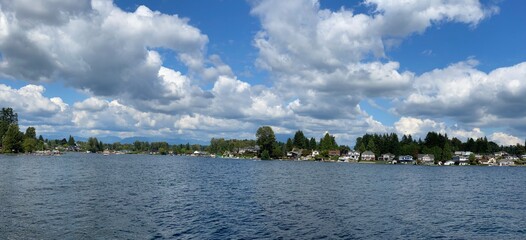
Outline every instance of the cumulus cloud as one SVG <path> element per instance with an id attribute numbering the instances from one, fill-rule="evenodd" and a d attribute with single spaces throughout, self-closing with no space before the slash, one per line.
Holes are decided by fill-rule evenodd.
<path id="1" fill-rule="evenodd" d="M 392 44 L 414 34 L 420 34 L 433 25 L 445 22 L 457 22 L 475 26 L 496 12 L 497 8 L 484 6 L 478 1 L 398 1 L 367 0 L 363 3 L 372 10 L 364 14 L 342 8 L 336 11 L 321 8 L 318 0 L 265 0 L 253 2 L 251 13 L 261 21 L 262 29 L 254 36 L 253 43 L 258 52 L 256 66 L 269 72 L 272 86 L 255 85 L 237 77 L 219 55 L 207 55 L 208 37 L 183 17 L 154 11 L 145 6 L 139 6 L 132 12 L 123 11 L 110 0 L 86 0 L 14 1 L 0 0 L 0 76 L 28 81 L 33 83 L 56 81 L 88 92 L 89 97 L 70 106 L 58 98 L 45 98 L 43 87 L 31 84 L 17 90 L 0 84 L 0 101 L 26 115 L 57 118 L 65 130 L 78 131 L 84 134 L 153 135 L 171 136 L 181 134 L 207 139 L 215 134 L 225 137 L 253 137 L 254 130 L 261 125 L 273 125 L 277 132 L 288 133 L 301 129 L 310 136 L 321 137 L 326 130 L 348 143 L 365 132 L 388 132 L 395 130 L 401 133 L 417 134 L 429 131 L 447 132 L 460 137 L 478 136 L 484 133 L 479 128 L 503 120 L 519 129 L 526 115 L 524 96 L 526 89 L 522 81 L 525 75 L 525 64 L 495 70 L 487 74 L 476 69 L 476 61 L 470 60 L 417 76 L 409 71 L 403 71 L 399 63 L 388 58 L 386 51 Z M 392 127 L 386 126 L 360 108 L 359 102 L 375 97 L 396 98 L 396 112 L 403 117 Z M 457 129 L 430 118 L 451 117 L 469 125 L 472 130 Z M 183 67 L 173 70 L 163 62 L 165 54 L 174 55 Z M 48 125 L 42 124 L 43 129 L 52 129 Z"/>
<path id="2" fill-rule="evenodd" d="M 525 104 L 526 86 L 522 80 L 526 77 L 526 62 L 509 67 L 496 69 L 487 74 L 475 68 L 477 64 L 476 60 L 471 59 L 466 61 L 453 64 L 443 69 L 437 69 L 423 74 L 415 79 L 411 93 L 397 106 L 397 111 L 404 115 L 422 116 L 435 118 L 446 117 L 452 117 L 464 123 L 481 127 L 499 124 L 505 124 L 517 128 L 521 128 L 523 124 L 515 120 L 522 119 L 526 116 Z"/>
<path id="3" fill-rule="evenodd" d="M 524 141 L 515 136 L 501 132 L 496 132 L 489 136 L 489 138 L 490 140 L 495 142 L 500 145 L 507 146 L 511 145 L 524 144 Z"/>
<path id="4" fill-rule="evenodd" d="M 402 38 L 414 33 L 421 33 L 435 23 L 453 21 L 475 25 L 496 11 L 493 7 L 488 9 L 475 0 L 460 3 L 456 1 L 406 1 L 402 2 L 373 0 L 364 2 L 373 9 L 373 14 L 369 15 L 361 13 L 355 14 L 352 10 L 342 9 L 335 11 L 321 9 L 318 1 L 306 0 L 280 1 L 276 0 L 256 1 L 251 13 L 260 18 L 263 29 L 255 36 L 254 45 L 259 51 L 257 65 L 261 68 L 271 71 L 274 78 L 276 88 L 281 92 L 288 92 L 286 98 L 297 98 L 301 105 L 294 108 L 295 113 L 317 118 L 345 117 L 354 114 L 341 109 L 336 113 L 330 113 L 334 102 L 339 106 L 356 106 L 362 99 L 380 96 L 385 97 L 396 97 L 410 87 L 414 77 L 413 73 L 399 71 L 399 63 L 392 61 L 386 62 L 379 60 L 386 57 L 385 50 L 393 38 Z"/>
<path id="5" fill-rule="evenodd" d="M 173 52 L 192 74 L 208 78 L 212 78 L 220 74 L 231 74 L 230 68 L 224 65 L 217 56 L 206 59 L 205 47 L 208 42 L 208 37 L 189 24 L 189 20 L 175 15 L 169 15 L 154 11 L 144 6 L 140 6 L 133 12 L 126 12 L 118 8 L 110 1 L 103 0 L 83 1 L 69 1 L 59 0 L 34 2 L 35 1 L 0 1 L 0 15 L 2 30 L 0 37 L 0 51 L 2 55 L 0 62 L 0 73 L 5 76 L 35 82 L 61 80 L 67 85 L 88 91 L 97 96 L 116 97 L 129 100 L 159 99 L 158 93 L 163 87 L 158 76 L 162 66 L 162 60 L 157 49 Z"/>
<path id="6" fill-rule="evenodd" d="M 411 117 L 401 117 L 400 120 L 394 123 L 394 127 L 397 133 L 408 135 L 409 134 L 413 136 L 421 137 L 423 138 L 429 132 L 437 132 L 443 134 L 448 134 L 449 137 L 455 137 L 464 140 L 471 138 L 475 139 L 479 138 L 484 137 L 484 132 L 479 128 L 474 128 L 470 130 L 463 129 L 458 127 L 457 125 L 449 126 L 445 123 L 429 119 L 422 119 Z"/>
<path id="7" fill-rule="evenodd" d="M 44 96 L 45 89 L 43 86 L 33 85 L 27 85 L 18 89 L 12 88 L 3 84 L 0 84 L 0 106 L 13 108 L 15 112 L 24 117 L 23 119 L 27 122 L 33 122 L 45 119 L 55 123 L 52 125 L 61 124 L 67 121 L 67 114 L 69 107 L 61 98 L 57 97 L 49 98 Z"/>
<path id="8" fill-rule="evenodd" d="M 379 0 L 366 0 L 365 3 L 375 8 L 375 16 L 376 24 L 380 25 L 381 31 L 388 36 L 405 36 L 414 32 L 421 33 L 434 23 L 450 21 L 476 25 L 484 19 L 500 11 L 496 6 L 484 6 L 477 0 L 457 1 L 453 0 L 431 1 L 421 1 L 417 0 L 401 1 Z"/>

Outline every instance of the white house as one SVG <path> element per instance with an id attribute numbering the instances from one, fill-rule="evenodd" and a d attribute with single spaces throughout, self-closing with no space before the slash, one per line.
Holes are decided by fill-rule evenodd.
<path id="1" fill-rule="evenodd" d="M 382 154 L 380 158 L 381 160 L 386 161 L 391 161 L 395 159 L 395 155 L 390 153 L 384 153 L 386 154 Z"/>
<path id="2" fill-rule="evenodd" d="M 502 157 L 508 155 L 508 153 L 504 151 L 500 151 L 495 153 L 494 152 L 495 157 Z"/>
<path id="3" fill-rule="evenodd" d="M 374 161 L 375 159 L 375 154 L 373 152 L 369 151 L 364 151 L 366 152 L 363 152 L 361 156 L 361 160 L 366 161 Z"/>
<path id="4" fill-rule="evenodd" d="M 499 161 L 499 166 L 514 166 L 515 164 L 516 163 L 512 160 L 508 159 L 503 159 Z"/>
<path id="5" fill-rule="evenodd" d="M 413 163 L 414 161 L 412 156 L 408 155 L 402 155 L 398 157 L 398 162 L 401 163 L 407 164 L 409 163 Z"/>
<path id="6" fill-rule="evenodd" d="M 315 157 L 319 155 L 321 153 L 319 151 L 315 150 L 313 150 L 311 154 L 312 157 Z"/>
<path id="7" fill-rule="evenodd" d="M 355 161 L 359 160 L 360 154 L 358 151 L 354 151 L 352 150 L 348 152 L 347 155 L 349 160 L 351 160 Z"/>
<path id="8" fill-rule="evenodd" d="M 418 154 L 418 161 L 425 165 L 434 165 L 434 155 L 432 154 Z"/>
<path id="9" fill-rule="evenodd" d="M 458 165 L 469 165 L 469 161 L 468 156 L 455 156 L 451 159 L 456 163 L 458 163 Z"/>
<path id="10" fill-rule="evenodd" d="M 455 151 L 454 154 L 456 156 L 469 156 L 474 153 L 470 151 Z"/>
<path id="11" fill-rule="evenodd" d="M 480 162 L 480 164 L 485 165 L 493 166 L 497 165 L 497 162 L 495 158 L 493 157 L 487 157 L 489 158 L 484 158 L 478 162 Z"/>

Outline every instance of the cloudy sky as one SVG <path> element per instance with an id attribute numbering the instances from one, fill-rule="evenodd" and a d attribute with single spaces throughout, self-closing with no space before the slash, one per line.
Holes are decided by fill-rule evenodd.
<path id="1" fill-rule="evenodd" d="M 526 43 L 526 2 L 513 0 L 413 0 L 401 1 L 379 0 L 177 0 L 142 1 L 112 0 L 0 0 L 0 106 L 15 108 L 22 127 L 35 126 L 38 133 L 50 138 L 102 136 L 132 137 L 137 136 L 170 139 L 189 139 L 206 142 L 212 137 L 237 138 L 253 138 L 258 126 L 271 125 L 277 134 L 292 134 L 300 128 L 307 136 L 319 138 L 327 131 L 336 136 L 338 143 L 352 145 L 357 137 L 367 133 L 393 132 L 423 137 L 430 130 L 461 138 L 486 136 L 500 144 L 523 144 L 526 137 Z"/>

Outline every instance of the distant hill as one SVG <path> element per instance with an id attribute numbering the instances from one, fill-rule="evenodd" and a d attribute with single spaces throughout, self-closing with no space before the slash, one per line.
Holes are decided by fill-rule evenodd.
<path id="1" fill-rule="evenodd" d="M 124 138 L 120 138 L 116 136 L 100 136 L 96 138 L 104 143 L 114 143 L 119 142 L 123 144 L 131 144 L 136 141 L 147 142 L 166 142 L 172 145 L 175 144 L 187 144 L 185 143 L 193 144 L 208 145 L 210 141 L 205 141 L 193 139 L 171 139 L 156 137 L 147 137 L 141 136 Z M 75 141 L 82 141 L 86 142 L 89 138 L 74 136 Z"/>

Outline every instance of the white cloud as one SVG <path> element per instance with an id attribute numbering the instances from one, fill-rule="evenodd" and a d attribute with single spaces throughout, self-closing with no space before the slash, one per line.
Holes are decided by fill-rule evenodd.
<path id="1" fill-rule="evenodd" d="M 415 137 L 419 137 L 424 138 L 428 132 L 437 132 L 443 134 L 448 134 L 448 137 L 452 138 L 455 137 L 464 141 L 470 138 L 476 139 L 479 138 L 484 137 L 484 132 L 479 128 L 475 128 L 468 130 L 460 128 L 456 125 L 450 126 L 443 122 L 439 122 L 429 119 L 423 119 L 411 117 L 401 117 L 400 120 L 394 123 L 395 130 L 400 134 L 409 134 Z"/>
<path id="2" fill-rule="evenodd" d="M 322 119 L 347 117 L 353 113 L 340 109 L 336 114 L 332 110 L 333 106 L 355 106 L 362 100 L 369 97 L 398 97 L 411 86 L 414 76 L 412 72 L 399 72 L 399 63 L 394 61 L 383 62 L 377 59 L 386 57 L 385 49 L 393 39 L 403 38 L 414 33 L 421 33 L 435 23 L 452 21 L 475 25 L 496 11 L 492 8 L 486 8 L 477 1 L 471 0 L 460 3 L 456 1 L 406 1 L 402 2 L 374 0 L 365 1 L 366 5 L 374 9 L 373 14 L 355 14 L 352 10 L 342 9 L 335 11 L 320 8 L 319 0 L 293 0 L 289 1 L 268 0 L 255 2 L 251 13 L 260 19 L 263 29 L 255 36 L 254 45 L 259 51 L 257 65 L 261 68 L 270 71 L 273 76 L 276 89 L 285 95 L 285 99 L 298 99 L 301 104 L 293 109 L 296 114 Z"/>
<path id="3" fill-rule="evenodd" d="M 515 136 L 501 132 L 496 132 L 489 136 L 489 138 L 490 140 L 495 142 L 500 145 L 508 146 L 511 145 L 524 144 L 524 141 Z"/>
<path id="4" fill-rule="evenodd" d="M 379 25 L 384 35 L 391 36 L 404 36 L 416 32 L 421 33 L 434 23 L 441 22 L 459 22 L 473 25 L 477 25 L 482 20 L 500 11 L 496 6 L 485 7 L 477 0 L 458 1 L 454 0 L 428 1 L 413 0 L 403 1 L 379 0 L 366 0 L 365 3 L 376 8 L 375 23 Z"/>
<path id="5" fill-rule="evenodd" d="M 475 68 L 477 61 L 471 60 L 454 64 L 442 69 L 436 69 L 418 76 L 408 97 L 402 100 L 397 109 L 398 113 L 437 118 L 446 117 L 453 117 L 464 123 L 481 127 L 502 124 L 520 129 L 523 124 L 514 120 L 526 117 L 526 97 L 526 86 L 521 79 L 526 78 L 526 61 L 513 66 L 496 69 L 487 74 Z"/>
<path id="6" fill-rule="evenodd" d="M 0 83 L 0 106 L 13 108 L 15 112 L 24 117 L 23 119 L 30 122 L 45 119 L 49 120 L 55 124 L 61 124 L 67 121 L 67 111 L 69 107 L 62 99 L 57 97 L 53 98 L 48 98 L 44 96 L 45 89 L 43 86 L 33 85 L 27 85 L 19 89 L 15 89 Z"/>
<path id="7" fill-rule="evenodd" d="M 189 75 L 213 78 L 221 74 L 232 74 L 230 68 L 222 63 L 218 56 L 205 57 L 208 37 L 189 24 L 187 19 L 154 11 L 144 6 L 140 6 L 133 12 L 126 12 L 120 9 L 110 1 L 97 0 L 89 1 L 66 1 L 62 0 L 42 1 L 9 1 L 1 0 L 0 5 L 0 25 L 2 29 L 0 35 L 0 75 L 35 82 L 64 80 L 65 84 L 75 88 L 90 91 L 93 95 L 117 98 L 132 103 L 137 100 L 137 106 L 146 106 L 140 101 L 149 100 L 161 100 L 165 96 L 157 94 L 163 89 L 162 80 L 158 78 L 163 62 L 158 52 L 159 48 L 172 53 L 188 68 Z"/>

